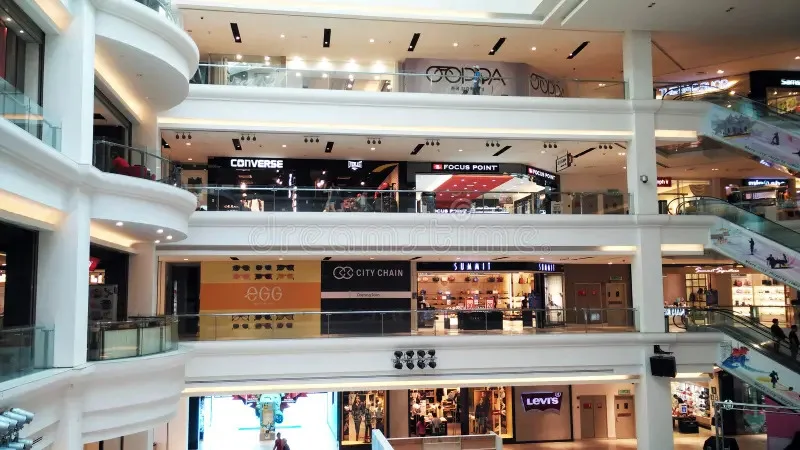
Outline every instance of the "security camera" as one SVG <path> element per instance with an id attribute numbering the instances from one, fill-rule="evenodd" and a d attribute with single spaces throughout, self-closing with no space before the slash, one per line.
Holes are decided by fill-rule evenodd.
<path id="1" fill-rule="evenodd" d="M 641 175 L 640 178 L 641 182 L 646 184 L 647 183 L 649 179 L 647 175 Z"/>

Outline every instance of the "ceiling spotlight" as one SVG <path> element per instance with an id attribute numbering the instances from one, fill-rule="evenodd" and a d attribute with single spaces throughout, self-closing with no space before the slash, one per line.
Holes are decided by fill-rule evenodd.
<path id="1" fill-rule="evenodd" d="M 123 226 L 123 222 L 119 221 L 114 224 L 118 227 L 122 227 Z"/>
<path id="2" fill-rule="evenodd" d="M 409 361 L 406 363 L 406 367 L 410 370 L 414 368 L 414 366 L 413 362 Z"/>
<path id="3" fill-rule="evenodd" d="M 240 136 L 240 140 L 244 141 L 245 139 L 245 138 L 243 134 Z"/>
<path id="4" fill-rule="evenodd" d="M 426 365 L 425 361 L 423 360 L 418 360 L 417 363 L 417 367 L 421 368 L 419 369 L 424 369 Z"/>
<path id="5" fill-rule="evenodd" d="M 177 141 L 177 139 L 180 139 L 180 137 L 178 133 L 177 132 L 175 137 Z"/>
<path id="6" fill-rule="evenodd" d="M 415 352 L 412 350 L 407 350 L 405 354 L 407 358 L 413 358 Z"/>
<path id="7" fill-rule="evenodd" d="M 248 135 L 249 136 L 246 136 L 245 140 L 250 141 L 251 139 L 252 138 Z"/>
<path id="8" fill-rule="evenodd" d="M 184 139 L 186 139 L 186 135 L 184 134 L 182 134 L 181 138 Z"/>
<path id="9" fill-rule="evenodd" d="M 437 365 L 436 361 L 434 360 L 428 362 L 428 365 L 431 369 L 435 369 Z"/>
<path id="10" fill-rule="evenodd" d="M 304 138 L 304 142 L 307 143 L 308 143 L 308 138 Z"/>
<path id="11" fill-rule="evenodd" d="M 192 138 L 192 136 L 190 132 L 188 135 L 188 139 L 191 140 Z"/>
<path id="12" fill-rule="evenodd" d="M 155 240 L 154 243 L 156 244 L 160 244 L 160 240 Z"/>
<path id="13" fill-rule="evenodd" d="M 426 353 L 424 350 L 418 350 L 417 352 L 417 356 L 420 358 L 424 358 Z"/>
<path id="14" fill-rule="evenodd" d="M 403 364 L 399 361 L 395 361 L 397 362 L 394 362 L 394 368 L 398 370 L 401 370 L 403 368 Z"/>
<path id="15" fill-rule="evenodd" d="M 486 147 L 489 147 L 489 143 L 488 140 L 485 144 Z"/>
<path id="16" fill-rule="evenodd" d="M 438 139 L 436 142 L 437 147 L 438 146 L 440 146 L 440 143 Z"/>
<path id="17" fill-rule="evenodd" d="M 252 136 L 252 140 L 255 141 L 256 141 L 256 136 L 254 136 L 256 135 Z"/>
<path id="18" fill-rule="evenodd" d="M 316 141 L 316 143 L 319 143 L 319 139 L 317 136 Z"/>
<path id="19" fill-rule="evenodd" d="M 380 138 L 379 140 L 378 138 L 378 144 L 381 144 L 382 143 Z"/>
<path id="20" fill-rule="evenodd" d="M 425 145 L 425 146 L 429 146 L 430 144 L 430 143 L 426 138 Z"/>
<path id="21" fill-rule="evenodd" d="M 430 349 L 432 350 L 428 350 L 428 352 L 427 352 L 429 356 L 435 356 L 435 352 L 436 353 L 434 349 Z"/>

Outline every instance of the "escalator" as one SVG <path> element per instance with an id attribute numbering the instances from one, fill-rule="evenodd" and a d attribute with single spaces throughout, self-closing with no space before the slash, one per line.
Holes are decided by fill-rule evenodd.
<path id="1" fill-rule="evenodd" d="M 790 171 L 796 172 L 800 171 L 800 116 L 792 113 L 784 113 L 770 106 L 739 96 L 724 93 L 715 95 L 695 96 L 687 96 L 676 99 L 683 101 L 701 101 L 711 103 L 712 106 L 700 134 L 718 141 L 746 151 L 772 164 L 783 166 Z"/>
<path id="2" fill-rule="evenodd" d="M 694 215 L 708 215 L 718 217 L 711 229 L 710 247 L 717 252 L 797 289 L 800 289 L 800 233 L 738 207 L 718 198 L 708 197 L 689 197 L 680 201 L 676 210 L 677 214 Z"/>
<path id="3" fill-rule="evenodd" d="M 687 313 L 686 328 L 688 332 L 721 332 L 726 336 L 716 365 L 749 384 L 782 405 L 800 407 L 800 365 L 792 359 L 788 344 L 784 341 L 776 348 L 773 343 L 770 329 L 750 317 L 742 316 L 729 310 L 713 309 L 691 310 Z"/>

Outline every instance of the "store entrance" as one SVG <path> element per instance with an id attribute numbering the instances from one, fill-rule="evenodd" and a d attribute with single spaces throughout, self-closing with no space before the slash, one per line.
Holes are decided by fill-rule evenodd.
<path id="1" fill-rule="evenodd" d="M 462 435 L 461 424 L 463 416 L 462 409 L 461 388 L 426 388 L 409 390 L 409 436 L 429 436 Z"/>
<path id="2" fill-rule="evenodd" d="M 200 422 L 201 426 L 199 450 L 251 450 L 272 449 L 279 434 L 281 439 L 285 439 L 291 448 L 311 448 L 325 450 L 334 450 L 338 448 L 337 438 L 335 433 L 337 410 L 336 393 L 286 393 L 282 394 L 242 395 L 203 397 L 200 411 Z"/>

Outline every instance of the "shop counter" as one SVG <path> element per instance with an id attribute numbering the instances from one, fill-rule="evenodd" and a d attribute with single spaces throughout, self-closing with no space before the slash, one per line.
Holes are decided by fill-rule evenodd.
<path id="1" fill-rule="evenodd" d="M 483 310 L 465 310 L 458 312 L 458 327 L 462 330 L 503 330 L 503 311 Z"/>

